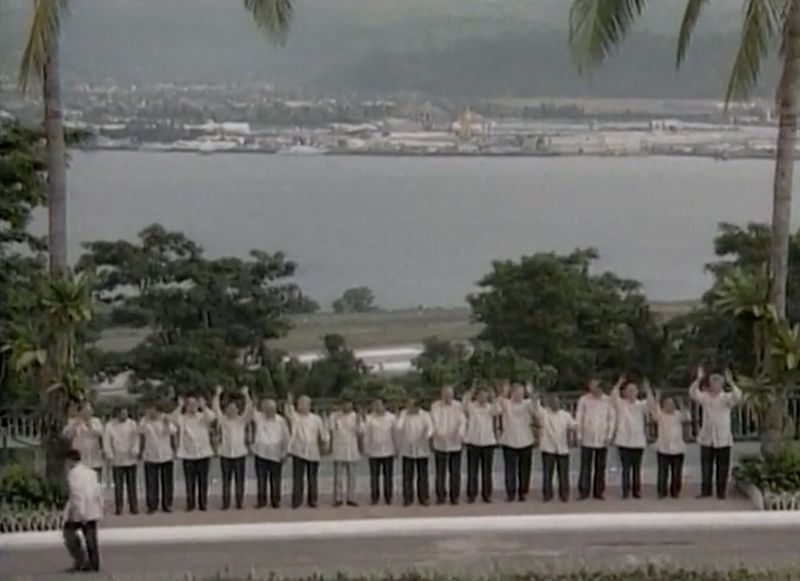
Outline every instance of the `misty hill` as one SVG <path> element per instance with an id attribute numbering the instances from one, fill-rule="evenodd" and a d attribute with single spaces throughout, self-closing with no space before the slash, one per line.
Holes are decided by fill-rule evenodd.
<path id="1" fill-rule="evenodd" d="M 317 92 L 354 92 L 378 94 L 399 91 L 417 91 L 450 96 L 579 96 L 720 97 L 733 54 L 739 18 L 739 1 L 716 0 L 697 35 L 696 45 L 684 72 L 674 72 L 674 32 L 679 25 L 681 2 L 655 1 L 647 18 L 617 57 L 591 78 L 578 76 L 569 61 L 566 33 L 569 0 L 296 0 L 296 19 L 287 45 L 281 49 L 265 42 L 242 8 L 241 0 L 72 0 L 73 12 L 64 29 L 64 79 L 86 81 L 110 79 L 125 83 L 149 81 L 200 82 L 267 80 L 286 88 L 302 87 Z M 30 0 L 5 0 L 0 3 L 0 71 L 13 72 L 20 54 Z"/>

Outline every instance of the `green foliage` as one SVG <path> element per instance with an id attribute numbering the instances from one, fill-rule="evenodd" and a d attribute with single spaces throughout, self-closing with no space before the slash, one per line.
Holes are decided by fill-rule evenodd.
<path id="1" fill-rule="evenodd" d="M 355 287 L 345 291 L 341 297 L 333 302 L 332 307 L 335 313 L 341 314 L 346 313 L 362 313 L 377 310 L 375 303 L 375 297 L 373 291 L 367 287 Z"/>
<path id="2" fill-rule="evenodd" d="M 36 473 L 33 469 L 21 464 L 11 464 L 3 468 L 0 474 L 0 507 L 13 510 L 24 511 L 43 509 L 62 509 L 66 501 L 66 492 L 62 484 L 58 485 L 51 484 L 44 478 Z"/>
<path id="3" fill-rule="evenodd" d="M 491 272 L 478 283 L 483 288 L 481 292 L 468 297 L 476 321 L 486 326 L 479 337 L 497 348 L 512 347 L 519 356 L 560 371 L 556 387 L 576 389 L 586 376 L 598 373 L 612 375 L 622 369 L 648 376 L 657 382 L 666 374 L 663 331 L 657 324 L 636 281 L 621 279 L 610 273 L 592 274 L 589 269 L 598 256 L 594 249 L 583 249 L 566 256 L 544 253 L 524 257 L 519 261 L 495 261 Z"/>
<path id="4" fill-rule="evenodd" d="M 750 456 L 742 458 L 738 465 L 734 467 L 734 477 L 741 482 L 754 485 L 763 491 L 768 491 L 776 493 L 795 493 L 800 492 L 800 450 L 795 446 L 785 446 L 776 453 L 766 456 Z"/>

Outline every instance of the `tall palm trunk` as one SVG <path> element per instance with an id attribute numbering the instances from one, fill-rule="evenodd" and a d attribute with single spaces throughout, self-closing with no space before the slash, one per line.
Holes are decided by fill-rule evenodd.
<path id="1" fill-rule="evenodd" d="M 59 63 L 59 37 L 55 34 L 49 43 L 48 53 L 43 72 L 43 93 L 46 139 L 47 187 L 49 222 L 48 248 L 51 274 L 63 273 L 68 267 L 67 256 L 67 205 L 66 182 L 66 144 L 65 144 Z"/>
<path id="2" fill-rule="evenodd" d="M 776 94 L 779 116 L 779 129 L 774 181 L 773 200 L 772 233 L 770 258 L 771 280 L 771 300 L 781 318 L 786 317 L 786 304 L 789 258 L 790 226 L 795 146 L 797 141 L 797 86 L 800 69 L 800 57 L 798 44 L 800 40 L 800 0 L 792 0 L 784 23 L 783 54 L 783 69 Z"/>

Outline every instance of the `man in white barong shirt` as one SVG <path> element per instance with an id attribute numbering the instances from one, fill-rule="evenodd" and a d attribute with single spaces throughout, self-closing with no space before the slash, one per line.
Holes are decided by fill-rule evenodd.
<path id="1" fill-rule="evenodd" d="M 502 430 L 499 440 L 503 450 L 505 478 L 506 500 L 510 502 L 518 499 L 521 503 L 525 501 L 529 492 L 532 466 L 532 454 L 534 439 L 532 424 L 534 416 L 534 405 L 532 400 L 526 396 L 526 386 L 504 384 L 498 401 L 501 410 Z"/>
<path id="2" fill-rule="evenodd" d="M 470 390 L 464 394 L 462 401 L 466 417 L 466 428 L 464 440 L 467 448 L 467 499 L 468 503 L 474 503 L 480 490 L 482 500 L 487 503 L 492 502 L 493 486 L 493 461 L 497 440 L 495 430 L 495 420 L 500 414 L 499 404 L 491 401 L 489 391 L 482 388 L 474 392 Z M 479 485 L 479 471 L 480 473 L 480 488 Z"/>
<path id="3" fill-rule="evenodd" d="M 405 507 L 411 505 L 414 500 L 415 479 L 416 481 L 416 496 L 420 505 L 427 506 L 429 502 L 429 470 L 430 440 L 433 434 L 433 426 L 429 412 L 420 408 L 414 399 L 409 399 L 400 414 L 396 424 L 397 436 L 402 462 L 403 502 Z"/>
<path id="4" fill-rule="evenodd" d="M 576 418 L 578 437 L 580 448 L 580 470 L 578 488 L 579 498 L 585 500 L 591 495 L 596 499 L 603 499 L 606 486 L 606 473 L 608 446 L 612 443 L 615 431 L 616 415 L 614 406 L 611 400 L 602 390 L 599 380 L 592 378 L 587 385 L 587 391 L 578 400 L 576 411 Z"/>
<path id="5" fill-rule="evenodd" d="M 396 416 L 386 409 L 382 400 L 378 399 L 373 402 L 371 413 L 367 415 L 364 421 L 364 444 L 365 454 L 369 460 L 371 505 L 379 504 L 381 490 L 380 485 L 382 477 L 383 483 L 383 498 L 387 505 L 392 503 L 393 495 L 393 478 L 394 458 L 397 452 L 397 448 L 395 440 L 395 430 Z"/>
<path id="6" fill-rule="evenodd" d="M 289 446 L 289 454 L 292 458 L 293 483 L 292 508 L 299 508 L 303 503 L 305 481 L 307 480 L 308 486 L 307 505 L 313 508 L 317 507 L 318 499 L 318 473 L 321 456 L 321 447 L 326 449 L 330 442 L 330 435 L 321 417 L 311 411 L 311 399 L 306 396 L 299 397 L 295 408 L 292 395 L 289 394 L 286 411 L 286 416 L 289 422 L 291 430 L 291 436 Z"/>
<path id="7" fill-rule="evenodd" d="M 466 420 L 462 404 L 454 398 L 454 393 L 452 387 L 444 387 L 441 393 L 441 398 L 433 403 L 431 407 L 431 416 L 434 431 L 432 441 L 435 465 L 435 491 L 437 504 L 443 504 L 448 497 L 451 504 L 455 505 L 459 502 L 461 482 L 461 460 L 463 443 L 466 427 Z"/>
<path id="8" fill-rule="evenodd" d="M 93 409 L 90 403 L 84 402 L 74 416 L 70 418 L 62 433 L 71 448 L 80 452 L 82 464 L 95 470 L 100 481 L 102 481 L 102 469 L 104 464 L 103 445 L 104 426 L 100 419 L 93 415 Z"/>
<path id="9" fill-rule="evenodd" d="M 79 572 L 89 571 L 98 572 L 100 565 L 100 560 L 97 531 L 99 522 L 103 519 L 103 493 L 96 471 L 82 463 L 80 452 L 73 449 L 66 453 L 68 496 L 68 500 L 64 510 L 64 519 L 63 536 L 66 548 L 73 560 L 73 567 L 70 571 Z"/>
<path id="10" fill-rule="evenodd" d="M 618 448 L 622 472 L 622 498 L 627 500 L 631 495 L 636 499 L 641 498 L 641 470 L 643 454 L 647 444 L 645 426 L 648 409 L 647 400 L 638 398 L 638 386 L 622 376 L 612 390 L 611 398 L 616 410 L 617 424 L 615 439 L 615 444 Z"/>
<path id="11" fill-rule="evenodd" d="M 202 511 L 207 511 L 210 459 L 214 454 L 211 442 L 211 429 L 216 418 L 214 412 L 207 407 L 204 399 L 191 396 L 185 399 L 179 398 L 177 407 L 172 414 L 171 419 L 176 424 L 178 431 L 177 457 L 182 460 L 182 464 L 186 490 L 186 511 L 193 511 L 197 507 Z"/>
<path id="12" fill-rule="evenodd" d="M 174 457 L 173 438 L 177 433 L 177 426 L 154 405 L 150 405 L 146 410 L 144 418 L 140 421 L 139 430 L 142 441 L 142 459 L 144 463 L 145 485 L 147 513 L 152 513 L 158 510 L 160 501 L 162 512 L 171 513 L 174 494 Z"/>
<path id="13" fill-rule="evenodd" d="M 276 402 L 271 399 L 263 399 L 260 405 L 260 409 L 254 413 L 254 438 L 252 446 L 257 482 L 257 508 L 262 508 L 266 506 L 268 497 L 272 508 L 279 508 L 281 503 L 282 483 L 282 471 L 283 463 L 287 455 L 291 435 L 286 421 L 281 415 L 277 414 Z"/>
<path id="14" fill-rule="evenodd" d="M 356 492 L 357 464 L 360 460 L 359 439 L 362 432 L 362 423 L 351 401 L 347 400 L 341 403 L 341 408 L 330 415 L 328 419 L 328 424 L 331 434 L 332 457 L 334 465 L 333 501 L 335 508 L 344 505 L 343 492 L 343 479 L 346 483 L 346 505 L 353 507 L 358 506 L 355 496 Z"/>
<path id="15" fill-rule="evenodd" d="M 235 500 L 237 509 L 242 509 L 244 504 L 246 459 L 248 452 L 246 440 L 247 427 L 251 423 L 253 406 L 248 387 L 243 387 L 240 391 L 244 407 L 240 410 L 235 399 L 229 395 L 224 411 L 221 406 L 222 386 L 217 386 L 212 403 L 212 409 L 216 417 L 220 436 L 220 443 L 218 451 L 222 480 L 222 510 L 229 510 L 231 503 L 231 485 L 234 484 Z"/>
<path id="16" fill-rule="evenodd" d="M 138 426 L 135 421 L 129 418 L 127 408 L 121 407 L 116 410 L 113 418 L 106 424 L 103 439 L 104 453 L 112 468 L 115 503 L 115 514 L 120 515 L 123 509 L 124 491 L 127 490 L 128 505 L 130 514 L 138 514 L 137 473 L 137 467 L 140 451 L 140 436 Z"/>

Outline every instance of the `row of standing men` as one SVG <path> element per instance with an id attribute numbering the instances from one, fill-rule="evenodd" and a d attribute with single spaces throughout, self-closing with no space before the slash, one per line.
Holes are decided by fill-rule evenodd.
<path id="1" fill-rule="evenodd" d="M 542 460 L 543 500 L 555 498 L 553 479 L 558 478 L 558 495 L 563 502 L 570 498 L 569 455 L 571 445 L 580 446 L 579 498 L 604 498 L 608 447 L 615 444 L 621 457 L 623 498 L 641 496 L 641 463 L 647 443 L 645 424 L 649 415 L 657 426 L 658 497 L 680 496 L 685 448 L 684 427 L 691 417 L 672 400 L 659 398 L 647 386 L 641 399 L 638 386 L 622 377 L 607 396 L 596 379 L 588 382 L 586 393 L 578 401 L 575 416 L 562 409 L 556 394 L 545 395 L 544 404 L 525 386 L 504 384 L 495 396 L 487 389 L 470 390 L 458 401 L 447 387 L 427 412 L 411 399 L 397 415 L 387 410 L 379 399 L 373 403 L 370 414 L 358 414 L 348 401 L 327 417 L 313 413 L 309 397 L 290 398 L 281 417 L 273 400 L 263 399 L 256 409 L 246 388 L 223 404 L 219 387 L 209 407 L 201 397 L 180 398 L 177 408 L 168 415 L 151 406 L 138 424 L 121 408 L 105 426 L 86 404 L 68 423 L 63 433 L 87 464 L 100 474 L 106 461 L 112 466 L 116 513 L 122 513 L 126 488 L 129 510 L 138 513 L 136 485 L 139 460 L 144 464 L 147 512 L 172 511 L 175 456 L 182 461 L 186 491 L 186 510 L 207 510 L 210 462 L 217 450 L 222 476 L 222 509 L 230 508 L 233 495 L 237 508 L 243 508 L 245 492 L 245 461 L 252 451 L 257 483 L 257 507 L 280 507 L 284 460 L 292 458 L 292 507 L 318 505 L 318 468 L 323 454 L 330 449 L 334 470 L 333 504 L 356 505 L 356 464 L 366 455 L 369 464 L 371 503 L 392 502 L 395 457 L 401 458 L 403 504 L 429 504 L 429 457 L 434 455 L 435 502 L 457 504 L 460 500 L 462 451 L 466 448 L 468 502 L 492 500 L 494 450 L 500 445 L 504 461 L 506 500 L 524 502 L 529 491 L 536 429 Z M 714 475 L 719 499 L 726 495 L 732 443 L 730 410 L 741 400 L 741 392 L 734 384 L 728 392 L 721 374 L 706 378 L 701 368 L 688 393 L 702 411 L 702 425 L 698 438 L 701 448 L 702 496 L 712 496 Z"/>

